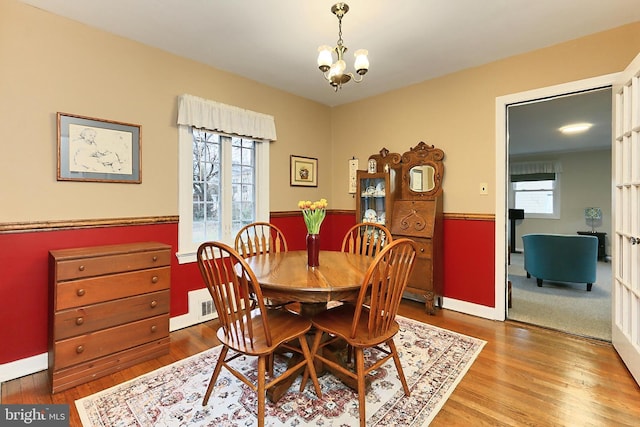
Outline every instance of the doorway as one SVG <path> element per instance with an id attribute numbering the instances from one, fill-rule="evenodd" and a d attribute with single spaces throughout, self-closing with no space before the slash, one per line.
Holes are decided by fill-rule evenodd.
<path id="1" fill-rule="evenodd" d="M 507 279 L 511 284 L 511 306 L 507 307 L 507 318 L 513 320 L 607 341 L 611 341 L 611 265 L 606 260 L 605 253 L 612 226 L 611 205 L 611 86 L 511 104 L 507 107 L 508 155 L 510 184 L 507 191 L 507 206 L 524 212 L 524 219 L 509 220 L 508 269 Z M 530 233 L 543 233 L 572 235 L 597 232 L 605 244 L 597 268 L 596 281 L 590 292 L 586 290 L 586 284 L 544 280 L 543 286 L 537 286 L 536 277 L 528 277 L 523 264 L 524 259 L 521 236 Z M 564 125 L 583 123 L 591 126 L 586 132 L 565 134 L 558 130 Z M 595 210 L 599 214 L 597 219 L 584 217 Z M 571 262 L 571 254 L 567 254 L 567 265 Z"/>
<path id="2" fill-rule="evenodd" d="M 494 319 L 499 320 L 504 320 L 508 317 L 507 302 L 507 292 L 508 262 L 509 255 L 508 246 L 508 239 L 509 233 L 507 216 L 508 208 L 508 199 L 507 195 L 509 179 L 508 170 L 509 164 L 507 111 L 509 106 L 571 94 L 579 93 L 596 89 L 612 86 L 618 73 L 607 75 L 529 91 L 512 94 L 496 98 L 496 180 L 495 239 L 495 304 Z"/>

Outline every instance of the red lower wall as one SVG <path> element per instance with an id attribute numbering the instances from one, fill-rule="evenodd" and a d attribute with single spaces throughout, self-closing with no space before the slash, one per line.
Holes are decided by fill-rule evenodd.
<path id="1" fill-rule="evenodd" d="M 70 229 L 65 230 L 0 233 L 0 262 L 3 268 L 0 277 L 0 364 L 7 363 L 47 352 L 48 296 L 48 250 L 144 241 L 156 241 L 171 245 L 177 251 L 178 226 L 175 222 L 152 225 L 135 225 Z M 494 303 L 494 222 L 477 220 L 445 220 L 444 228 L 445 296 L 451 298 L 492 307 Z M 179 265 L 174 257 L 172 264 L 171 317 L 188 313 L 187 292 L 204 287 L 196 263 Z M 321 229 L 321 249 L 326 250 L 339 250 L 344 233 L 355 223 L 355 214 L 347 213 L 328 213 Z M 285 232 L 290 251 L 305 249 L 306 228 L 300 215 L 275 215 L 270 220 Z"/>
<path id="2" fill-rule="evenodd" d="M 495 307 L 495 221 L 485 220 L 444 219 L 444 292 L 446 297 L 458 300 L 491 307 Z"/>

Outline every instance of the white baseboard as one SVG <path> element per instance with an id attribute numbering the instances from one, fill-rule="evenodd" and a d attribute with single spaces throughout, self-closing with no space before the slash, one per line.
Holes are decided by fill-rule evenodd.
<path id="1" fill-rule="evenodd" d="M 44 353 L 7 363 L 0 365 L 0 383 L 38 372 L 48 368 L 48 353 Z"/>
<path id="2" fill-rule="evenodd" d="M 171 332 L 189 327 L 204 321 L 197 320 L 197 317 L 190 313 L 170 318 L 170 323 L 169 328 L 170 332 Z"/>
<path id="3" fill-rule="evenodd" d="M 443 308 L 467 314 L 492 320 L 497 320 L 504 321 L 504 314 L 500 315 L 495 308 L 450 298 L 444 297 L 443 300 Z"/>

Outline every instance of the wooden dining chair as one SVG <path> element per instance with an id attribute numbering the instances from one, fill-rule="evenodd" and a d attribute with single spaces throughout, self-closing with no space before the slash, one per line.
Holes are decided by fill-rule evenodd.
<path id="1" fill-rule="evenodd" d="M 203 401 L 203 407 L 207 404 L 218 377 L 223 367 L 257 393 L 258 417 L 258 426 L 264 426 L 266 390 L 294 374 L 306 366 L 305 372 L 311 376 L 317 396 L 322 397 L 306 336 L 311 327 L 311 321 L 287 310 L 269 310 L 265 307 L 260 286 L 253 272 L 238 252 L 223 243 L 215 242 L 207 242 L 200 245 L 197 252 L 198 265 L 203 279 L 213 299 L 220 325 L 217 331 L 217 337 L 221 343 L 222 347 Z M 302 353 L 303 359 L 291 359 L 285 371 L 274 378 L 272 368 L 266 369 L 276 349 L 284 349 L 296 356 Z M 228 363 L 242 356 L 253 356 L 258 358 L 257 384 Z M 255 303 L 248 297 L 253 293 L 258 297 Z M 298 342 L 300 346 L 294 345 L 294 340 Z M 229 349 L 232 354 L 228 357 Z"/>
<path id="2" fill-rule="evenodd" d="M 238 231 L 235 238 L 235 250 L 241 254 L 245 258 L 258 254 L 280 252 L 284 252 L 288 251 L 288 247 L 286 239 L 282 231 L 276 226 L 267 222 L 255 222 L 245 226 Z"/>
<path id="3" fill-rule="evenodd" d="M 349 229 L 345 235 L 342 242 L 341 251 L 360 254 L 370 256 L 374 256 L 378 254 L 385 245 L 389 244 L 392 240 L 391 232 L 383 225 L 375 223 L 358 223 Z"/>
<path id="4" fill-rule="evenodd" d="M 414 264 L 416 253 L 416 244 L 410 239 L 400 238 L 385 246 L 375 259 L 367 271 L 359 295 L 358 300 L 355 304 L 345 304 L 318 314 L 311 319 L 316 332 L 311 352 L 316 359 L 347 376 L 357 380 L 360 426 L 365 426 L 365 378 L 371 371 L 380 367 L 389 359 L 393 359 L 406 396 L 411 394 L 405 378 L 393 338 L 399 330 L 399 324 L 395 319 L 402 296 Z M 323 356 L 321 349 L 342 339 L 355 350 L 355 365 L 352 370 L 346 365 L 340 364 Z M 365 366 L 364 350 L 368 348 L 374 348 L 380 351 L 381 357 Z M 307 382 L 309 372 L 305 372 L 301 387 Z M 370 297 L 369 306 L 363 304 L 366 297 Z"/>
<path id="5" fill-rule="evenodd" d="M 242 227 L 236 235 L 234 244 L 235 250 L 245 258 L 266 253 L 276 253 L 289 251 L 286 239 L 280 228 L 268 222 L 255 222 Z M 275 309 L 281 308 L 293 302 L 293 301 L 269 298 L 265 300 L 266 307 Z"/>

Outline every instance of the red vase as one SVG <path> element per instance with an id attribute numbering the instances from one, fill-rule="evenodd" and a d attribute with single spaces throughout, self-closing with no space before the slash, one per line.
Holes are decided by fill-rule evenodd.
<path id="1" fill-rule="evenodd" d="M 307 241 L 308 263 L 308 267 L 318 267 L 319 265 L 320 238 L 320 234 L 307 234 L 306 241 Z"/>

